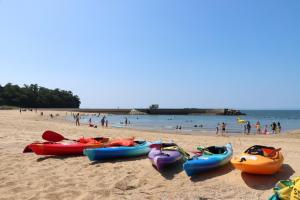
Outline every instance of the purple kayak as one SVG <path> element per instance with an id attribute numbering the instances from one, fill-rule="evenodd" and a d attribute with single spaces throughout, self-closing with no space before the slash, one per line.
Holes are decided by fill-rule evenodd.
<path id="1" fill-rule="evenodd" d="M 183 154 L 179 151 L 179 147 L 176 144 L 172 143 L 162 143 L 158 144 L 154 144 L 150 145 L 151 150 L 150 151 L 148 155 L 148 157 L 150 160 L 153 166 L 159 170 L 159 171 L 163 169 L 165 166 L 173 164 L 183 159 Z"/>

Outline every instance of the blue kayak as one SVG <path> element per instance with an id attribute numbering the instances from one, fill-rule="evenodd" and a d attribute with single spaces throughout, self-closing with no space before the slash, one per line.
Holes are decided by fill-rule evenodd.
<path id="1" fill-rule="evenodd" d="M 200 156 L 195 156 L 192 158 L 186 161 L 183 165 L 183 167 L 188 176 L 192 176 L 199 173 L 222 166 L 226 164 L 230 161 L 233 154 L 232 145 L 229 143 L 230 144 L 226 144 L 226 146 L 214 146 L 208 147 L 203 149 L 203 154 Z"/>
<path id="2" fill-rule="evenodd" d="M 150 150 L 150 143 L 146 141 L 135 141 L 136 145 L 134 146 L 123 146 L 113 147 L 95 148 L 85 149 L 84 151 L 84 155 L 88 156 L 89 160 L 93 161 L 98 160 L 109 159 L 129 157 L 140 156 L 148 154 Z"/>

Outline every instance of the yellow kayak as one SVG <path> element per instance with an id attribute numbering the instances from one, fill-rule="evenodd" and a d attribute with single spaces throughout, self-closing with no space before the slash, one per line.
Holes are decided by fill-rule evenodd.
<path id="1" fill-rule="evenodd" d="M 281 167 L 283 163 L 284 158 L 280 151 L 280 149 L 276 149 L 272 147 L 259 146 L 257 145 L 252 147 L 251 147 L 246 151 L 240 155 L 233 158 L 232 158 L 231 162 L 235 168 L 240 170 L 243 172 L 254 174 L 273 174 L 280 170 Z"/>
<path id="2" fill-rule="evenodd" d="M 242 124 L 248 123 L 247 122 L 247 120 L 240 119 L 238 116 L 237 121 L 237 123 Z"/>

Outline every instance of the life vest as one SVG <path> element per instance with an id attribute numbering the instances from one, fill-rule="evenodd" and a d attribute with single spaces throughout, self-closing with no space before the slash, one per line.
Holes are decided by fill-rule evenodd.
<path id="1" fill-rule="evenodd" d="M 86 144 L 87 143 L 97 144 L 100 142 L 98 141 L 93 138 L 85 138 L 83 137 L 79 139 L 79 142 L 82 143 Z"/>
<path id="2" fill-rule="evenodd" d="M 120 146 L 135 146 L 136 143 L 134 142 L 134 138 L 130 138 L 126 139 L 118 139 L 111 141 L 108 145 L 109 147 Z"/>

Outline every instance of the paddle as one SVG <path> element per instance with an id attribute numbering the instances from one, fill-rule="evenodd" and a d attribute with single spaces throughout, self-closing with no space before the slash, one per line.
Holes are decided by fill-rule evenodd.
<path id="1" fill-rule="evenodd" d="M 48 141 L 55 142 L 59 142 L 63 140 L 77 141 L 78 140 L 74 140 L 66 138 L 58 133 L 57 133 L 53 131 L 48 130 L 44 132 L 42 136 L 43 139 Z"/>
<path id="2" fill-rule="evenodd" d="M 58 133 L 57 133 L 53 131 L 48 130 L 44 132 L 42 136 L 43 139 L 51 142 L 59 142 L 63 140 L 66 140 L 78 142 L 79 140 L 70 139 L 66 138 Z M 92 138 L 95 140 L 101 142 L 99 141 L 103 142 L 107 142 L 109 139 L 110 138 L 101 137 L 95 137 L 97 138 Z"/>

